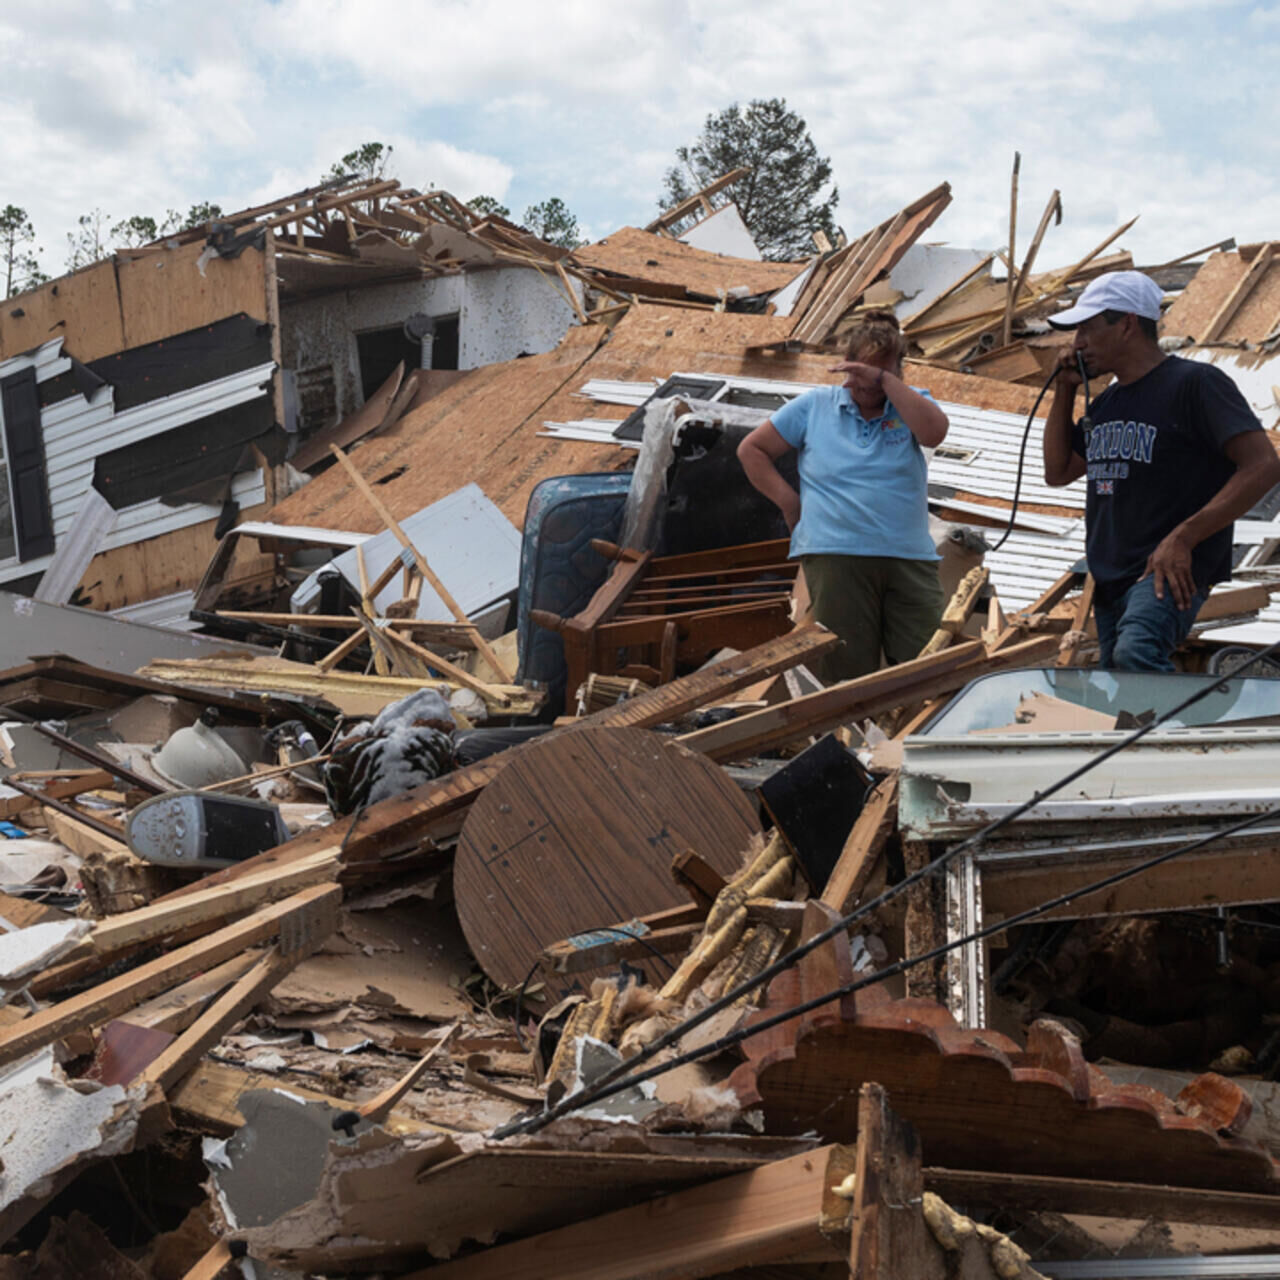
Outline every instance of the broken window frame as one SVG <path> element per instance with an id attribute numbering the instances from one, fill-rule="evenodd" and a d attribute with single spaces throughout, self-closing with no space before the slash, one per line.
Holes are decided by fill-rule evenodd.
<path id="1" fill-rule="evenodd" d="M 1109 841 L 1046 835 L 1042 828 L 1004 839 L 956 856 L 945 870 L 945 934 L 953 949 L 946 953 L 944 979 L 947 1006 L 963 1028 L 987 1026 L 988 951 L 991 938 L 959 943 L 985 928 L 984 890 L 987 877 L 1035 866 L 1106 864 L 1100 875 L 1148 860 L 1160 847 L 1170 848 L 1205 835 L 1205 827 L 1192 825 L 1185 820 L 1152 828 L 1153 817 L 1126 821 Z M 971 729 L 985 729 L 981 687 L 1022 684 L 1029 674 L 1027 669 L 979 678 L 963 691 L 915 738 L 935 738 L 960 748 Z M 1079 681 L 1082 710 L 1087 708 L 1087 695 L 1102 680 L 1121 680 L 1138 689 L 1137 702 L 1150 700 L 1145 687 L 1151 680 L 1171 681 L 1183 686 L 1167 705 L 1175 705 L 1189 692 L 1188 681 L 1213 682 L 1213 677 L 1104 672 L 1066 669 L 1049 671 L 1051 692 L 1060 695 Z M 1280 823 L 1257 826 L 1185 856 L 1187 861 L 1229 856 L 1233 849 L 1245 860 L 1256 858 L 1259 842 L 1280 844 Z M 972 740 L 976 750 L 1015 749 L 1032 737 L 1110 746 L 1121 731 L 1100 730 L 985 736 Z M 1224 888 L 1211 905 L 1232 906 L 1260 901 L 1251 877 L 1223 875 L 1217 880 Z M 1232 720 L 1198 721 L 1192 724 L 1171 723 L 1163 739 L 1191 735 L 1230 738 Z M 1075 915 L 1054 914 L 1053 919 L 1142 914 L 1128 905 L 1113 912 L 1090 906 Z M 1151 913 L 1207 906 L 1201 899 L 1175 900 L 1153 904 Z M 1241 689 L 1227 707 L 1258 704 L 1245 686 L 1259 684 L 1258 678 L 1240 678 Z M 1019 912 L 1037 905 L 1043 896 L 1036 894 L 1003 906 Z M 1243 723 L 1237 732 L 1250 738 L 1258 734 L 1257 726 Z M 977 703 L 966 721 L 962 704 L 967 695 Z M 919 830 L 916 837 L 936 841 L 941 835 Z M 1280 691 L 1280 682 L 1266 681 L 1266 686 Z M 949 831 L 945 839 L 963 838 Z M 1246 885 L 1232 894 L 1233 884 Z"/>

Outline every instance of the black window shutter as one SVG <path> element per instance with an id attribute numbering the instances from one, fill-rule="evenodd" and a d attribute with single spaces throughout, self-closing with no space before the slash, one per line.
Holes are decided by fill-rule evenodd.
<path id="1" fill-rule="evenodd" d="M 52 553 L 55 546 L 54 542 L 36 376 L 33 368 L 28 368 L 0 382 L 0 408 L 3 414 L 5 441 L 5 458 L 8 468 L 19 560 L 23 562 Z"/>

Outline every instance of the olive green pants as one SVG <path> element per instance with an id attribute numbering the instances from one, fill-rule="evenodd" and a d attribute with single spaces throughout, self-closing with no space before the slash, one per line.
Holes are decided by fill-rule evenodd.
<path id="1" fill-rule="evenodd" d="M 890 665 L 915 658 L 937 629 L 945 603 L 939 580 L 937 562 L 886 557 L 870 557 L 826 554 L 801 557 L 815 619 L 839 635 L 842 643 L 820 660 L 815 674 L 828 683 L 854 678 L 880 669 L 882 652 Z"/>

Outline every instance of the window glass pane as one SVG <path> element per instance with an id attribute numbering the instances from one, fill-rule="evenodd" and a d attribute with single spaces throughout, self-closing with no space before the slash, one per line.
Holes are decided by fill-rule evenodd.
<path id="1" fill-rule="evenodd" d="M 1152 711 L 1159 715 L 1221 678 L 1209 675 L 1136 673 L 1093 669 L 1025 669 L 981 677 L 955 697 L 946 709 L 922 731 L 928 736 L 956 736 L 982 729 L 996 729 L 1013 724 L 1020 701 L 1034 694 L 1052 697 L 1098 712 L 1141 717 Z M 1225 690 L 1215 691 L 1167 723 L 1167 727 L 1196 727 L 1280 717 L 1280 679 L 1232 678 L 1225 680 Z"/>

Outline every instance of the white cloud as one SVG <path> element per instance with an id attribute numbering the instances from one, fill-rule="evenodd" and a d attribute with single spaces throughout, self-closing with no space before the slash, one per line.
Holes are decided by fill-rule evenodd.
<path id="1" fill-rule="evenodd" d="M 370 139 L 395 145 L 394 171 L 408 185 L 437 183 L 466 198 L 484 191 L 520 210 L 558 194 L 593 233 L 650 220 L 676 147 L 694 141 L 706 116 L 737 100 L 781 96 L 805 118 L 821 154 L 830 155 L 841 196 L 840 221 L 855 234 L 947 178 L 956 196 L 930 237 L 994 247 L 1007 239 L 1009 167 L 1015 148 L 1023 153 L 1020 221 L 1024 245 L 1052 188 L 1061 189 L 1067 218 L 1046 236 L 1041 265 L 1070 262 L 1135 213 L 1143 217 L 1123 243 L 1151 262 L 1235 233 L 1242 240 L 1280 235 L 1280 99 L 1270 83 L 1280 44 L 1280 8 L 1233 0 L 1058 0 L 1011 21 L 1007 1 L 869 0 L 837 14 L 825 0 L 636 0 L 625 8 L 580 0 L 387 0 L 375 7 L 353 0 L 226 0 L 215 9 L 163 0 L 7 0 L 0 23 L 0 202 L 26 206 L 46 247 L 46 269 L 62 269 L 62 236 L 80 213 L 99 206 L 115 217 L 182 208 L 205 198 L 238 208 L 312 185 L 341 154 Z"/>

